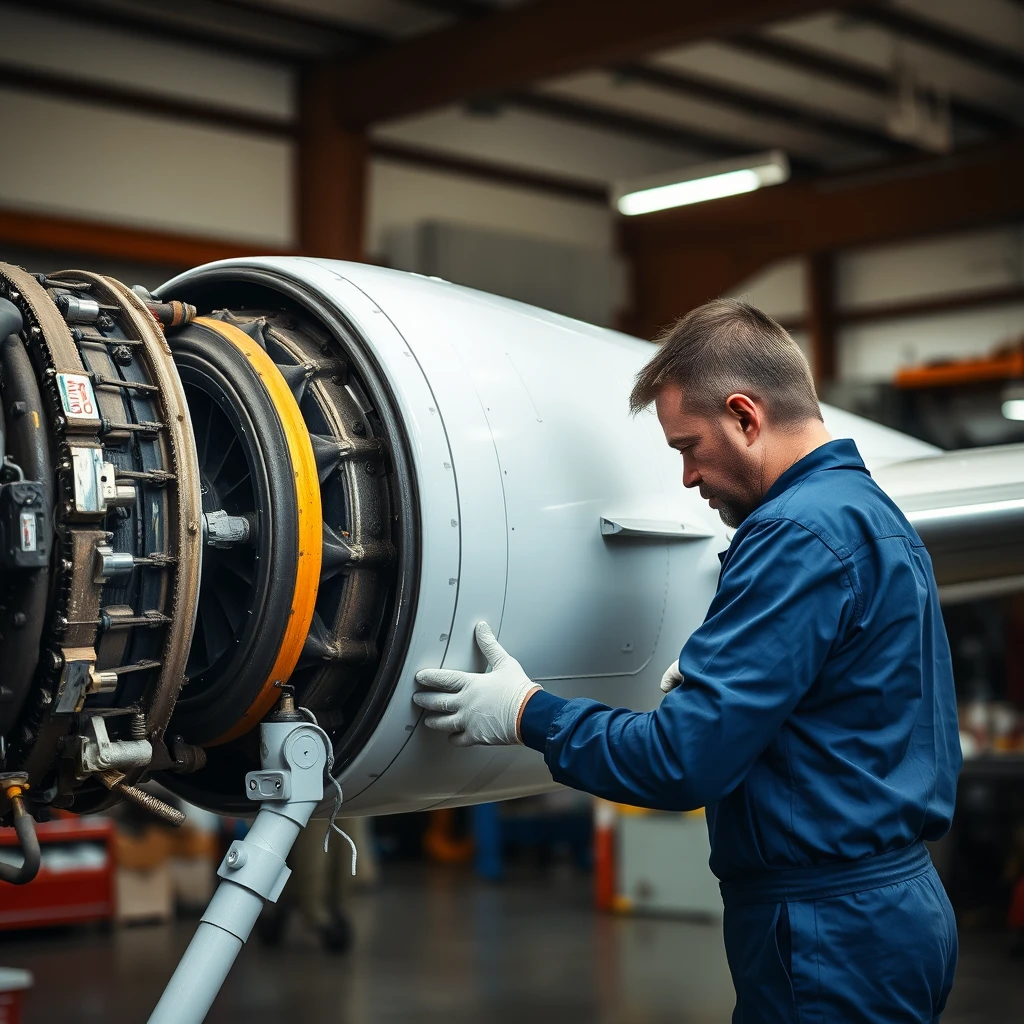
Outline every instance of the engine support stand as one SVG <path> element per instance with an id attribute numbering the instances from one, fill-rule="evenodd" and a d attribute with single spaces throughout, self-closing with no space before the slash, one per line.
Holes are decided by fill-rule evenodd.
<path id="1" fill-rule="evenodd" d="M 195 934 L 149 1020 L 149 1024 L 202 1024 L 244 942 L 248 939 L 265 901 L 277 902 L 291 873 L 285 861 L 298 835 L 323 799 L 325 771 L 330 755 L 320 729 L 288 709 L 261 724 L 261 770 L 246 775 L 246 796 L 263 804 L 246 838 L 233 842 L 217 872 L 221 880 Z"/>

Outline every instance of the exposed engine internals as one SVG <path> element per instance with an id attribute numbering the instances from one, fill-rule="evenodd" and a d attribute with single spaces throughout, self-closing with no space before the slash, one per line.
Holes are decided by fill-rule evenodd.
<path id="1" fill-rule="evenodd" d="M 0 653 L 6 669 L 0 692 L 0 822 L 21 824 L 52 806 L 90 812 L 127 798 L 174 822 L 179 813 L 138 786 L 153 776 L 184 797 L 222 812 L 244 807 L 242 780 L 259 762 L 257 725 L 288 685 L 331 737 L 339 769 L 359 751 L 386 705 L 401 655 L 404 596 L 412 582 L 414 508 L 403 438 L 383 384 L 348 325 L 306 296 L 260 272 L 197 279 L 187 296 L 160 297 L 81 270 L 38 276 L 0 263 L 0 395 L 3 407 L 0 480 Z"/>

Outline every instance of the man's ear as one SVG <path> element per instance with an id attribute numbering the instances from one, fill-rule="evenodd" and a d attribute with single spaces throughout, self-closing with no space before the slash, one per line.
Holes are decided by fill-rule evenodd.
<path id="1" fill-rule="evenodd" d="M 752 445 L 759 437 L 764 424 L 763 413 L 758 404 L 747 395 L 740 393 L 734 393 L 727 398 L 725 403 L 728 413 L 732 416 L 743 433 L 748 446 Z"/>

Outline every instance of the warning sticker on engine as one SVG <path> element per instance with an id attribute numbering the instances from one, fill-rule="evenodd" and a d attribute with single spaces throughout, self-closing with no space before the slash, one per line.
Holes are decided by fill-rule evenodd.
<path id="1" fill-rule="evenodd" d="M 68 420 L 95 420 L 97 416 L 95 398 L 91 381 L 87 376 L 80 374 L 68 374 L 62 373 L 57 375 L 58 384 L 63 408 Z"/>
<path id="2" fill-rule="evenodd" d="M 24 512 L 20 514 L 21 538 L 21 550 L 27 552 L 35 552 L 37 549 L 37 533 L 36 514 L 33 512 L 28 513 Z"/>

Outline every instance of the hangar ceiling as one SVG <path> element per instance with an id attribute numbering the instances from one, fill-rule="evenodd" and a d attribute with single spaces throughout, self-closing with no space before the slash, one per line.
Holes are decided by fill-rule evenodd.
<path id="1" fill-rule="evenodd" d="M 802 176 L 896 161 L 1013 135 L 1024 127 L 1024 4 L 1019 0 L 900 0 L 894 3 L 832 4 L 778 0 L 705 4 L 705 13 L 672 3 L 569 3 L 559 0 L 187 0 L 170 5 L 143 0 L 32 0 L 31 9 L 212 48 L 299 69 L 314 64 L 336 68 L 341 117 L 370 128 L 376 147 L 386 157 L 460 162 L 464 172 L 493 173 L 525 174 L 524 186 L 576 192 L 578 198 L 603 201 L 605 188 L 620 172 L 614 153 L 646 146 L 661 169 L 777 146 L 786 150 Z M 506 153 L 492 143 L 496 127 L 512 119 L 565 127 L 569 146 L 574 128 L 608 136 L 606 163 L 590 161 L 584 174 L 541 132 L 537 145 Z M 948 126 L 948 138 L 901 133 L 892 125 L 901 91 L 911 91 Z"/>
<path id="2" fill-rule="evenodd" d="M 268 110 L 238 97 L 228 105 L 195 87 L 177 91 L 140 88 L 99 53 L 65 67 L 55 55 L 45 64 L 9 50 L 0 61 L 0 86 L 295 143 L 296 249 L 345 259 L 365 259 L 368 161 L 437 172 L 448 181 L 490 183 L 569 201 L 574 209 L 606 210 L 613 182 L 776 147 L 787 151 L 795 180 L 762 192 L 616 222 L 620 250 L 630 265 L 632 306 L 621 318 L 623 328 L 648 337 L 680 309 L 722 293 L 777 259 L 808 256 L 809 336 L 819 379 L 828 379 L 835 364 L 834 253 L 841 248 L 1010 221 L 1024 216 L 1024 193 L 1016 186 L 1024 153 L 1024 0 L 699 0 L 189 0 L 0 0 L 0 10 L 20 8 L 26 18 L 51 14 L 66 47 L 85 46 L 68 26 L 163 42 L 272 71 L 283 86 L 280 105 Z M 7 244 L 38 245 L 41 237 L 54 249 L 186 265 L 241 252 L 235 242 L 126 229 L 8 209 L 0 220 L 0 233 Z"/>

